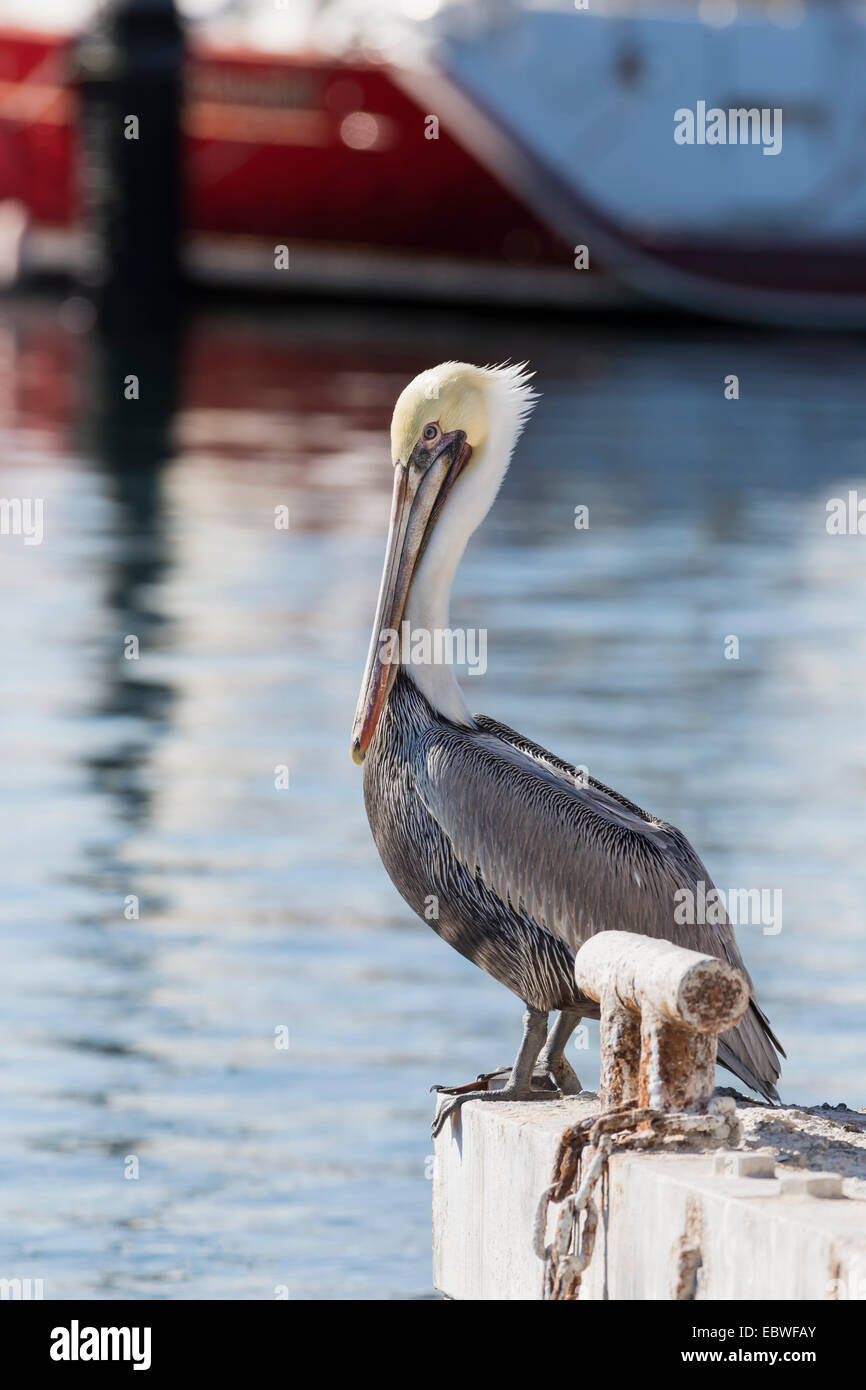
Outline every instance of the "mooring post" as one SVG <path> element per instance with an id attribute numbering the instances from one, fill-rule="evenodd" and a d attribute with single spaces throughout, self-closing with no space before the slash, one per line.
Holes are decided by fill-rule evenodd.
<path id="1" fill-rule="evenodd" d="M 743 974 L 719 959 L 632 932 L 606 931 L 589 938 L 576 954 L 575 977 L 580 990 L 601 1005 L 601 1106 L 606 1109 L 630 1104 L 663 1112 L 704 1111 L 713 1096 L 718 1035 L 735 1025 L 749 1005 L 749 991 Z"/>
<path id="2" fill-rule="evenodd" d="M 730 1097 L 713 1098 L 718 1036 L 737 1023 L 750 1003 L 746 977 L 727 962 L 636 933 L 610 931 L 591 937 L 576 954 L 576 982 L 601 1007 L 601 1105 L 590 1092 L 539 1103 L 488 1105 L 469 1099 L 462 1111 L 459 1135 L 448 1126 L 436 1136 L 433 1192 L 434 1280 L 437 1288 L 452 1299 L 690 1300 L 863 1298 L 866 1290 L 866 1203 L 850 1200 L 840 1172 L 825 1171 L 833 1135 L 854 1129 L 848 1108 L 831 1121 L 819 1107 L 807 1113 L 759 1105 L 738 1109 Z M 846 1172 L 866 1179 L 866 1141 L 844 1144 Z M 792 1144 L 798 1154 L 796 1172 L 790 1172 Z"/>
<path id="3" fill-rule="evenodd" d="M 107 0 L 78 40 L 73 51 L 73 79 L 80 97 L 81 202 L 86 234 L 84 284 L 93 297 L 103 326 L 128 332 L 159 326 L 176 314 L 180 289 L 179 240 L 182 216 L 181 129 L 184 35 L 173 0 Z"/>

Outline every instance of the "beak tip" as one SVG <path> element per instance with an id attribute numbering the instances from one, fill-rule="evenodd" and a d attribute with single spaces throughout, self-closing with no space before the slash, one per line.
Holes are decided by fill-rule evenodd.
<path id="1" fill-rule="evenodd" d="M 353 738 L 351 745 L 351 757 L 353 762 L 360 767 L 363 764 L 365 755 L 361 748 L 359 738 Z"/>

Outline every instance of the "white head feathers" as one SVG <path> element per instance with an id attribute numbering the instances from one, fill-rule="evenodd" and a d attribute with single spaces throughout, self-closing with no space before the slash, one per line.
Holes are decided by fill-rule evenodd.
<path id="1" fill-rule="evenodd" d="M 449 599 L 455 573 L 468 540 L 489 511 L 508 468 L 513 451 L 537 398 L 526 363 L 482 367 L 449 361 L 420 374 L 403 390 L 395 406 L 391 433 L 393 462 L 406 464 L 426 424 L 438 424 L 444 434 L 460 429 L 473 450 L 471 459 L 454 484 L 430 536 L 412 581 L 404 614 L 413 629 L 443 630 L 449 627 Z M 412 667 L 412 678 L 435 708 L 456 722 L 471 723 L 468 712 L 450 666 Z"/>
<path id="2" fill-rule="evenodd" d="M 407 460 L 424 426 L 429 423 L 438 423 L 444 433 L 461 429 L 475 453 L 483 446 L 495 415 L 501 414 L 503 424 L 508 423 L 515 443 L 537 399 L 526 362 L 482 367 L 460 362 L 446 362 L 420 373 L 401 392 L 394 409 L 391 430 L 393 463 Z"/>

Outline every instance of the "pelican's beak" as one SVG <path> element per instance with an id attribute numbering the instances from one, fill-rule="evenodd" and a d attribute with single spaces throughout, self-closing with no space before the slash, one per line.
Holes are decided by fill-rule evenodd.
<path id="1" fill-rule="evenodd" d="M 353 725 L 351 750 L 353 761 L 362 763 L 399 665 L 399 631 L 412 578 L 443 505 L 456 479 L 465 467 L 472 453 L 462 430 L 440 436 L 431 450 L 419 442 L 407 463 L 398 463 L 396 469 L 386 554 L 369 652 Z"/>

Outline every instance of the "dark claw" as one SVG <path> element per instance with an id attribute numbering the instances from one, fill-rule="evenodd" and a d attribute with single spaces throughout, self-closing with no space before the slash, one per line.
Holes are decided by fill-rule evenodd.
<path id="1" fill-rule="evenodd" d="M 481 1092 L 488 1090 L 488 1082 L 489 1078 L 486 1076 L 480 1076 L 473 1082 L 466 1083 L 460 1086 L 451 1087 L 440 1085 L 435 1085 L 430 1088 L 431 1092 L 453 1095 L 457 1095 Z"/>
<path id="2" fill-rule="evenodd" d="M 464 1087 L 460 1088 L 440 1088 L 440 1093 L 450 1094 L 451 1098 L 442 1107 L 431 1124 L 431 1135 L 434 1140 L 441 1132 L 447 1118 L 455 1116 L 464 1102 L 468 1100 L 495 1102 L 550 1100 L 561 1099 L 563 1094 L 557 1090 L 539 1090 L 535 1088 L 525 1088 L 476 1091 Z"/>

